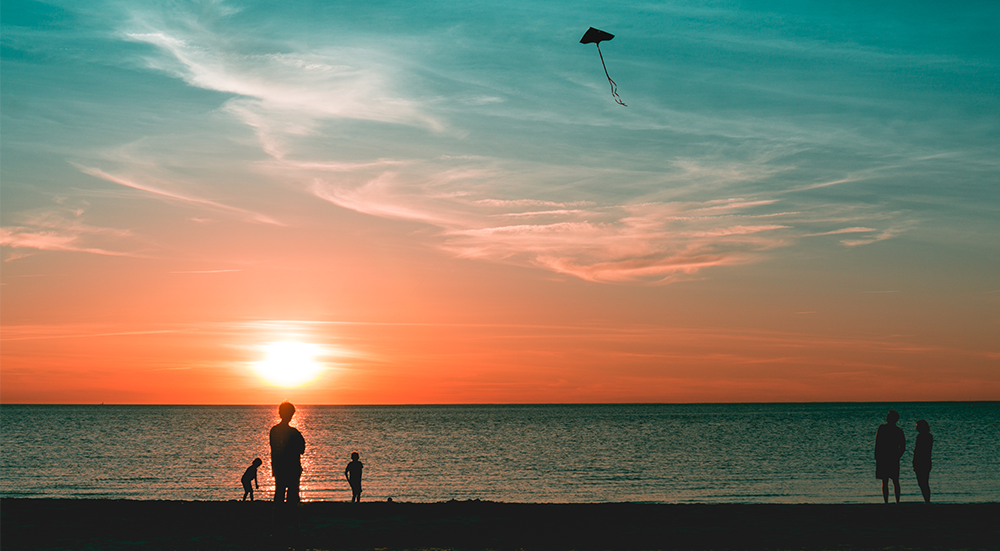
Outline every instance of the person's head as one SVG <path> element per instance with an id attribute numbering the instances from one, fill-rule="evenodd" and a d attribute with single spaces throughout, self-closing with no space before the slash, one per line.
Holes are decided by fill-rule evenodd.
<path id="1" fill-rule="evenodd" d="M 916 422 L 916 428 L 918 433 L 929 433 L 929 423 L 925 420 L 922 419 Z"/>
<path id="2" fill-rule="evenodd" d="M 294 405 L 286 401 L 279 405 L 278 412 L 281 419 L 285 422 L 289 422 L 295 413 L 295 409 Z"/>
<path id="3" fill-rule="evenodd" d="M 255 458 L 252 463 L 253 466 L 258 467 L 261 465 L 262 465 L 262 459 L 258 457 L 259 458 Z"/>
<path id="4" fill-rule="evenodd" d="M 893 410 L 889 410 L 886 419 L 887 423 L 892 425 L 896 424 L 900 417 L 898 413 Z"/>
<path id="5" fill-rule="evenodd" d="M 360 456 L 358 452 L 356 451 L 355 451 L 351 453 L 351 459 L 355 461 L 359 459 Z"/>

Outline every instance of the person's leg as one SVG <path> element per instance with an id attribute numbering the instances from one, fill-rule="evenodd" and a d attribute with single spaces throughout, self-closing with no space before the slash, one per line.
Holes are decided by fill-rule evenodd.
<path id="1" fill-rule="evenodd" d="M 275 476 L 275 483 L 274 502 L 284 502 L 287 487 L 287 483 L 283 477 L 279 477 Z"/>
<path id="2" fill-rule="evenodd" d="M 894 492 L 895 496 L 895 501 L 898 505 L 899 501 L 900 503 L 901 491 L 899 479 L 898 477 L 893 479 Z"/>
<path id="3" fill-rule="evenodd" d="M 882 492 L 884 501 L 887 505 L 888 503 L 889 492 L 888 485 L 888 478 L 882 478 Z"/>
<path id="4" fill-rule="evenodd" d="M 929 473 L 916 473 L 918 484 L 921 490 L 925 503 L 930 503 L 931 494 L 929 484 Z"/>
<path id="5" fill-rule="evenodd" d="M 299 489 L 301 472 L 289 478 L 288 484 L 287 499 L 288 503 L 300 503 Z"/>

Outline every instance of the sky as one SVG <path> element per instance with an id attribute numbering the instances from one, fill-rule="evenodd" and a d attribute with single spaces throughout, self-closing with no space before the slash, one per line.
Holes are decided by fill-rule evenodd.
<path id="1" fill-rule="evenodd" d="M 46 1 L 5 0 L 0 9 L 0 254 L 0 403 L 341 404 L 906 401 L 1000 399 L 1000 98 L 1000 7 L 994 2 L 565 1 L 449 2 Z M 578 42 L 590 26 L 616 35 L 599 46 L 585 44 Z M 613 101 L 611 77 L 625 106 Z"/>

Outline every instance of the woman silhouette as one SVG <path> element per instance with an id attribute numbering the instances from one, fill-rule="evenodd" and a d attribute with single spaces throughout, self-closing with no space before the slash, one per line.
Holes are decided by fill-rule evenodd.
<path id="1" fill-rule="evenodd" d="M 933 437 L 929 431 L 929 423 L 922 419 L 916 422 L 916 428 L 918 433 L 913 453 L 912 466 L 925 501 L 925 503 L 930 503 L 931 492 L 929 485 L 929 474 L 932 468 L 931 455 L 933 443 Z"/>

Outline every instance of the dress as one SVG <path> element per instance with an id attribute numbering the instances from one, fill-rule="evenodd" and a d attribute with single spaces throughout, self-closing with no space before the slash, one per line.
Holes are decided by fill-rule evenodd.
<path id="1" fill-rule="evenodd" d="M 901 428 L 894 425 L 884 424 L 879 426 L 876 436 L 875 448 L 876 470 L 875 477 L 879 479 L 898 479 L 900 471 L 899 461 L 905 450 L 905 436 Z"/>
<path id="2" fill-rule="evenodd" d="M 933 438 L 931 434 L 925 432 L 917 435 L 913 455 L 912 463 L 913 471 L 919 475 L 927 475 L 932 469 L 931 454 L 933 443 Z"/>

